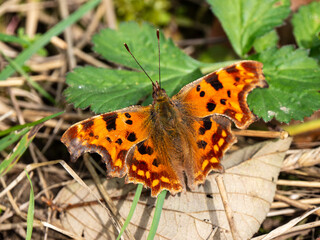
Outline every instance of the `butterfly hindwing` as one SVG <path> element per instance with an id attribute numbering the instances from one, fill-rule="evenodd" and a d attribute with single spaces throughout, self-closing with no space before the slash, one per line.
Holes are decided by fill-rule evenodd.
<path id="1" fill-rule="evenodd" d="M 267 84 L 262 73 L 262 63 L 254 61 L 242 61 L 209 74 L 185 86 L 174 98 L 178 99 L 188 105 L 189 105 L 193 115 L 197 117 L 204 117 L 215 114 L 222 114 L 228 117 L 234 121 L 237 127 L 241 128 L 245 128 L 256 119 L 255 117 L 251 112 L 247 104 L 246 99 L 249 92 L 256 87 L 266 87 Z"/>
<path id="2" fill-rule="evenodd" d="M 144 184 L 144 186 L 151 189 L 151 195 L 155 197 L 163 190 L 165 189 L 169 191 L 173 194 L 179 192 L 183 189 L 181 182 L 176 173 L 173 169 L 169 161 L 165 161 L 167 160 L 157 152 L 155 147 L 152 142 L 150 138 L 145 141 L 137 144 L 134 150 L 133 154 L 129 154 L 128 158 L 127 158 L 128 172 L 126 179 L 127 182 L 140 183 Z"/>
<path id="3" fill-rule="evenodd" d="M 196 159 L 194 159 L 194 165 L 193 169 L 194 173 L 194 177 L 192 179 L 195 181 L 191 184 L 195 185 L 202 184 L 205 180 L 207 175 L 212 171 L 222 171 L 223 167 L 219 164 L 224 153 L 232 144 L 236 142 L 236 138 L 234 136 L 231 131 L 231 123 L 226 117 L 218 116 L 213 117 L 206 117 L 201 120 L 194 123 L 195 133 L 196 131 L 197 147 L 197 152 Z"/>
<path id="4" fill-rule="evenodd" d="M 144 125 L 149 116 L 149 107 L 132 106 L 118 111 L 102 114 L 80 122 L 70 127 L 64 134 L 60 140 L 67 146 L 73 160 L 75 160 L 86 152 L 95 152 L 99 153 L 106 164 L 108 175 L 112 177 L 123 177 L 127 171 L 125 161 L 127 154 L 131 147 L 147 138 L 147 132 L 145 130 Z"/>

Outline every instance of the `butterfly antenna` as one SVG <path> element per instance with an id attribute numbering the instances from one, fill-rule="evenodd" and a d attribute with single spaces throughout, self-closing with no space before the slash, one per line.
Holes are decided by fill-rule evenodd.
<path id="1" fill-rule="evenodd" d="M 151 81 L 153 86 L 155 86 L 155 85 L 152 79 L 151 78 L 140 64 L 134 56 L 130 50 L 127 44 L 125 42 L 124 45 L 127 51 L 128 51 L 135 61 L 143 71 L 150 80 Z"/>
<path id="2" fill-rule="evenodd" d="M 161 89 L 161 79 L 160 64 L 160 48 L 159 33 L 159 29 L 157 29 L 157 35 L 158 45 L 158 49 L 159 63 L 159 85 Z"/>

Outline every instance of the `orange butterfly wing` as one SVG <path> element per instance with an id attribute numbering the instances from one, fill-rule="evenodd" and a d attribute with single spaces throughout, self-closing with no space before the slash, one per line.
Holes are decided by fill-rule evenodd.
<path id="1" fill-rule="evenodd" d="M 140 183 L 144 184 L 144 186 L 151 188 L 151 196 L 156 197 L 162 190 L 166 189 L 170 191 L 172 195 L 179 192 L 184 188 L 181 182 L 169 161 L 163 156 L 156 151 L 151 139 L 147 140 L 138 144 L 134 151 L 133 156 L 129 157 L 127 162 L 128 166 L 128 173 L 126 179 L 127 182 Z"/>
<path id="2" fill-rule="evenodd" d="M 187 85 L 176 95 L 172 98 L 182 103 L 189 111 L 192 116 L 200 119 L 194 122 L 192 127 L 196 134 L 196 154 L 193 162 L 189 164 L 193 169 L 186 168 L 186 172 L 188 177 L 189 186 L 194 188 L 195 186 L 204 182 L 207 176 L 212 170 L 217 171 L 223 170 L 220 161 L 224 153 L 236 140 L 231 131 L 231 123 L 227 118 L 231 119 L 240 128 L 245 128 L 256 119 L 248 106 L 246 100 L 248 94 L 254 87 L 266 87 L 267 84 L 262 73 L 262 64 L 255 61 L 243 61 L 209 74 Z"/>
<path id="3" fill-rule="evenodd" d="M 227 118 L 220 116 L 216 116 L 212 117 L 207 117 L 200 121 L 194 123 L 194 127 L 197 131 L 197 154 L 194 160 L 193 165 L 193 182 L 191 182 L 191 187 L 204 183 L 207 176 L 211 171 L 223 171 L 223 167 L 220 165 L 220 161 L 224 153 L 232 144 L 236 142 L 236 138 L 234 136 L 231 131 L 231 122 Z"/>
<path id="4" fill-rule="evenodd" d="M 245 128 L 256 119 L 252 112 L 250 110 L 246 101 L 248 93 L 255 87 L 266 87 L 267 83 L 264 81 L 264 77 L 262 73 L 262 63 L 254 61 L 242 61 L 209 74 L 185 86 L 175 97 L 190 107 L 192 115 L 198 117 L 204 117 L 215 114 L 222 114 L 233 120 L 238 128 Z"/>
<path id="5" fill-rule="evenodd" d="M 127 172 L 126 157 L 129 151 L 133 146 L 147 138 L 148 134 L 144 127 L 145 120 L 147 122 L 150 107 L 130 107 L 117 111 L 96 116 L 75 124 L 68 129 L 62 136 L 61 140 L 67 147 L 71 155 L 72 160 L 75 160 L 86 152 L 96 152 L 101 155 L 106 164 L 108 175 L 112 177 L 123 177 Z"/>
<path id="6" fill-rule="evenodd" d="M 175 172 L 168 162 L 165 162 L 164 157 L 159 155 L 154 149 L 153 143 L 149 138 L 150 128 L 150 106 L 146 107 L 134 106 L 117 111 L 96 116 L 80 122 L 70 127 L 63 135 L 61 140 L 67 147 L 71 155 L 72 160 L 77 160 L 84 152 L 95 152 L 101 155 L 103 161 L 105 162 L 108 176 L 113 177 L 124 177 L 127 173 L 126 182 L 141 183 L 146 187 L 151 188 L 151 195 L 155 197 L 164 189 L 168 189 L 172 193 L 176 193 L 182 191 L 182 185 Z"/>

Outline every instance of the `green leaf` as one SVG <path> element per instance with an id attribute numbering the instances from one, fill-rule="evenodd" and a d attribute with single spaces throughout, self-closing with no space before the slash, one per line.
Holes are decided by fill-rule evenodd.
<path id="1" fill-rule="evenodd" d="M 290 12 L 290 0 L 270 0 L 266 1 L 256 0 L 237 0 L 239 1 L 231 0 L 207 0 L 211 6 L 214 13 L 220 21 L 235 51 L 239 56 L 244 57 L 252 47 L 256 38 L 260 37 L 274 29 L 277 26 L 281 25 Z"/>
<path id="2" fill-rule="evenodd" d="M 298 13 L 294 14 L 292 20 L 293 28 L 293 32 L 296 40 L 299 47 L 306 48 L 311 48 L 315 47 L 320 46 L 319 31 L 320 33 L 320 2 L 313 2 L 308 5 L 303 6 L 299 9 Z"/>
<path id="3" fill-rule="evenodd" d="M 34 194 L 33 185 L 30 177 L 27 171 L 25 170 L 24 170 L 29 181 L 30 185 L 30 191 L 29 204 L 27 218 L 27 229 L 26 240 L 31 240 L 33 228 L 34 212 L 34 205 L 35 207 L 34 198 Z"/>
<path id="4" fill-rule="evenodd" d="M 107 29 L 103 30 L 97 35 L 93 39 L 95 45 L 94 49 L 108 60 L 135 70 L 137 71 L 119 70 L 114 70 L 90 67 L 79 68 L 67 75 L 67 82 L 69 87 L 65 92 L 68 101 L 74 103 L 76 107 L 85 108 L 91 105 L 91 110 L 97 113 L 103 113 L 136 104 L 149 94 L 149 99 L 144 103 L 148 105 L 151 101 L 152 86 L 150 81 L 123 46 L 124 41 L 127 43 L 131 51 L 153 80 L 158 80 L 159 76 L 158 53 L 158 46 L 155 29 L 147 24 L 138 25 L 137 23 L 130 22 L 121 24 L 118 31 Z M 171 96 L 179 91 L 182 86 L 202 76 L 200 70 L 201 63 L 188 56 L 175 46 L 172 40 L 165 39 L 162 33 L 160 33 L 161 59 L 161 85 L 166 91 L 169 96 Z"/>
<path id="5" fill-rule="evenodd" d="M 255 89 L 248 97 L 248 103 L 254 113 L 261 117 L 266 121 L 270 121 L 274 117 L 278 120 L 284 122 L 288 122 L 292 119 L 302 120 L 305 117 L 310 115 L 316 110 L 320 109 L 320 95 L 318 91 L 320 90 L 320 70 L 315 59 L 309 58 L 306 50 L 299 49 L 295 50 L 292 46 L 286 46 L 279 49 L 273 48 L 251 57 L 255 60 L 260 61 L 264 64 L 263 72 L 269 85 L 269 89 Z"/>
<path id="6" fill-rule="evenodd" d="M 268 33 L 264 35 L 261 37 L 257 38 L 254 42 L 254 46 L 253 46 L 258 53 L 266 50 L 269 48 L 276 47 L 279 40 L 279 37 L 276 31 L 274 30 L 273 30 Z"/>

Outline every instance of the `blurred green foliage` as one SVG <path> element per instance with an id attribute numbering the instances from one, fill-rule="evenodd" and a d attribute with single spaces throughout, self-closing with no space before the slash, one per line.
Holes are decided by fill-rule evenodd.
<path id="1" fill-rule="evenodd" d="M 134 20 L 138 22 L 147 21 L 152 23 L 155 25 L 164 25 L 169 23 L 171 15 L 168 11 L 172 3 L 168 0 L 115 0 L 114 3 L 118 18 L 119 21 L 129 21 Z"/>

